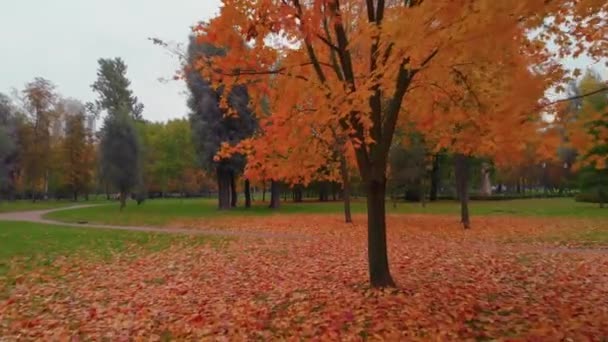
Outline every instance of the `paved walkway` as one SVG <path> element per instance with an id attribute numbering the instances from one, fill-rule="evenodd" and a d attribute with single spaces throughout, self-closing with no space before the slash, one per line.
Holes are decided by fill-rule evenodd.
<path id="1" fill-rule="evenodd" d="M 250 232 L 212 229 L 175 229 L 173 228 L 169 229 L 156 227 L 138 226 L 124 226 L 97 224 L 82 223 L 68 223 L 44 218 L 44 216 L 52 212 L 81 209 L 100 205 L 78 205 L 73 206 L 45 210 L 29 211 L 0 213 L 0 221 L 12 221 L 29 222 L 66 227 L 96 229 L 108 229 L 132 231 L 162 233 L 175 234 L 198 235 L 233 236 L 238 237 L 261 238 L 298 239 L 307 239 L 311 237 L 299 234 L 259 232 Z"/>
<path id="2" fill-rule="evenodd" d="M 54 225 L 64 227 L 68 227 L 94 229 L 110 229 L 132 231 L 160 233 L 175 234 L 198 235 L 205 235 L 255 238 L 293 240 L 304 240 L 313 239 L 313 237 L 306 235 L 294 233 L 279 233 L 255 231 L 235 231 L 214 229 L 210 228 L 192 229 L 170 229 L 159 227 L 137 226 L 124 226 L 97 224 L 81 223 L 69 223 L 43 218 L 46 214 L 57 211 L 81 209 L 91 207 L 100 206 L 100 204 L 95 205 L 80 205 L 44 210 L 16 212 L 0 213 L 0 222 L 5 221 L 12 221 L 31 222 L 49 225 Z M 549 247 L 527 246 L 520 249 L 520 252 L 564 253 L 587 254 L 599 254 L 604 255 L 608 254 L 608 248 L 596 247 L 587 248 L 583 247 L 567 248 L 569 247 Z M 501 250 L 505 247 L 501 245 Z"/>

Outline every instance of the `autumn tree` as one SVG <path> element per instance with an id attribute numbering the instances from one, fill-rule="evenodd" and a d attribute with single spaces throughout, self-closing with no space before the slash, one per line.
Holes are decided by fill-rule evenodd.
<path id="1" fill-rule="evenodd" d="M 86 125 L 86 114 L 85 106 L 77 101 L 60 101 L 59 110 L 63 115 L 63 119 L 65 123 L 64 136 L 61 142 L 62 171 L 65 183 L 71 192 L 74 200 L 77 201 L 79 194 L 83 194 L 87 192 L 91 184 L 93 175 L 94 165 L 94 150 L 92 140 L 92 132 L 88 132 Z"/>
<path id="2" fill-rule="evenodd" d="M 89 109 L 97 113 L 101 111 L 105 111 L 109 113 L 113 113 L 126 108 L 136 120 L 141 120 L 144 107 L 139 101 L 137 97 L 133 95 L 133 91 L 130 89 L 131 83 L 127 76 L 127 67 L 125 63 L 122 59 L 117 57 L 112 59 L 108 58 L 106 59 L 102 58 L 98 60 L 97 80 L 90 86 L 98 95 L 98 99 L 93 103 L 89 105 Z"/>
<path id="3" fill-rule="evenodd" d="M 283 101 L 288 102 L 303 90 L 314 92 L 310 116 L 315 117 L 322 126 L 340 126 L 354 147 L 358 168 L 366 188 L 368 217 L 368 253 L 372 286 L 390 286 L 394 284 L 389 271 L 386 238 L 385 195 L 388 154 L 399 121 L 421 120 L 430 107 L 419 106 L 416 100 L 435 99 L 446 87 L 462 95 L 458 110 L 444 110 L 446 117 L 464 118 L 468 122 L 466 107 L 471 106 L 475 100 L 461 74 L 468 80 L 483 83 L 493 82 L 496 93 L 511 87 L 513 79 L 521 75 L 534 63 L 541 64 L 546 55 L 542 38 L 529 45 L 528 29 L 539 27 L 549 15 L 566 18 L 573 10 L 567 1 L 548 2 L 541 0 L 514 3 L 487 0 L 471 1 L 278 1 L 224 0 L 219 16 L 199 28 L 201 40 L 228 48 L 225 56 L 212 56 L 201 61 L 201 73 L 216 84 L 220 81 L 233 85 L 249 84 L 253 98 L 259 100 L 268 95 L 272 77 L 290 78 L 294 87 L 273 90 L 283 92 Z M 525 107 L 538 102 L 534 92 L 524 96 L 525 100 L 510 117 L 508 123 L 521 121 Z M 537 68 L 539 74 L 549 74 L 551 64 Z M 496 49 L 487 46 L 506 46 L 509 53 Z M 478 118 L 495 110 L 479 110 Z M 548 83 L 555 80 L 553 74 L 543 79 Z M 589 5 L 596 8 L 604 5 L 590 1 Z M 505 106 L 496 113 L 509 114 Z M 284 126 L 286 130 L 295 128 L 296 123 Z M 592 14 L 586 12 L 575 15 L 584 17 Z M 457 66 L 467 67 L 455 72 Z"/>
<path id="4" fill-rule="evenodd" d="M 327 122 L 322 118 L 310 114 L 315 111 L 313 93 L 305 90 L 293 95 L 289 101 L 282 100 L 279 89 L 289 89 L 295 86 L 289 79 L 277 78 L 272 80 L 268 87 L 273 90 L 268 97 L 264 98 L 264 114 L 258 114 L 259 126 L 255 136 L 232 149 L 248 156 L 244 174 L 249 178 L 259 181 L 283 182 L 298 192 L 300 187 L 316 183 L 318 187 L 321 200 L 327 200 L 329 183 L 340 183 L 342 187 L 342 198 L 344 205 L 344 216 L 347 223 L 352 222 L 350 203 L 350 182 L 351 165 L 355 164 L 353 148 L 346 135 L 337 122 Z M 287 126 L 297 124 L 297 129 L 287 130 Z M 276 207 L 277 203 L 271 200 L 271 207 Z M 231 150 L 225 148 L 223 152 Z"/>
<path id="5" fill-rule="evenodd" d="M 126 205 L 126 201 L 129 194 L 137 185 L 141 184 L 141 160 L 140 156 L 141 150 L 139 139 L 132 114 L 125 108 L 105 117 L 101 132 L 100 155 L 101 176 L 115 187 L 120 193 L 120 203 L 121 211 Z"/>
<path id="6" fill-rule="evenodd" d="M 50 81 L 39 77 L 28 83 L 22 92 L 24 98 L 22 98 L 27 115 L 27 124 L 23 125 L 20 132 L 20 140 L 22 151 L 22 162 L 24 171 L 24 175 L 29 188 L 32 192 L 32 197 L 35 202 L 38 194 L 47 192 L 49 172 L 51 166 L 50 151 L 51 143 L 50 130 L 51 126 L 55 119 L 55 112 L 54 108 L 57 97 L 54 84 Z"/>

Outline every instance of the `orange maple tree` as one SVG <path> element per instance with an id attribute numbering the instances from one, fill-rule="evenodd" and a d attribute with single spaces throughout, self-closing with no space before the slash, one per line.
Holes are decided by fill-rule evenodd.
<path id="1" fill-rule="evenodd" d="M 583 5 L 564 0 L 559 1 L 531 0 L 517 3 L 491 0 L 424 1 L 358 0 L 223 0 L 219 16 L 197 27 L 201 41 L 226 48 L 226 55 L 199 59 L 195 68 L 213 83 L 229 87 L 247 83 L 256 112 L 277 119 L 265 132 L 279 151 L 301 149 L 302 141 L 292 132 L 306 126 L 289 119 L 300 117 L 298 107 L 307 104 L 305 118 L 320 127 L 338 128 L 353 146 L 357 166 L 366 188 L 368 219 L 368 252 L 370 279 L 374 287 L 394 286 L 389 270 L 386 238 L 385 201 L 387 158 L 396 128 L 401 121 L 413 118 L 435 134 L 440 145 L 450 141 L 445 136 L 462 135 L 455 147 L 458 152 L 468 152 L 479 147 L 482 152 L 499 150 L 496 146 L 516 140 L 519 134 L 530 133 L 532 128 L 520 130 L 516 124 L 529 119 L 526 115 L 536 107 L 544 89 L 566 76 L 551 60 L 560 54 L 579 52 L 567 43 L 568 31 L 561 26 L 576 25 L 572 41 L 578 42 L 583 34 L 591 30 L 582 23 L 597 17 L 595 10 L 607 9 L 602 1 L 587 0 Z M 583 48 L 599 54 L 602 43 L 594 44 L 598 37 L 584 36 L 590 43 Z M 561 38 L 559 51 L 550 52 L 546 49 L 548 42 L 556 37 Z M 270 113 L 264 111 L 264 103 L 268 98 L 276 100 Z M 451 105 L 445 90 L 458 95 L 457 105 Z M 431 111 L 429 106 L 444 102 L 442 111 Z M 503 134 L 509 128 L 519 131 L 515 134 Z M 479 103 L 491 103 L 481 111 Z M 479 135 L 476 126 L 488 132 Z M 532 35 L 533 30 L 540 30 L 542 34 Z M 487 140 L 488 136 L 495 136 L 497 141 Z M 521 96 L 515 102 L 511 96 Z"/>

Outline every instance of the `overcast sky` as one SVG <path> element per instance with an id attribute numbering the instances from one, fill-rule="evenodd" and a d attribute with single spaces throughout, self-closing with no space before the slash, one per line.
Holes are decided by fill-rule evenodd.
<path id="1" fill-rule="evenodd" d="M 170 78 L 178 67 L 178 61 L 159 47 L 152 44 L 147 37 L 158 37 L 165 40 L 186 43 L 191 24 L 208 19 L 218 12 L 220 0 L 54 0 L 0 0 L 2 4 L 0 14 L 0 92 L 9 93 L 13 87 L 22 89 L 25 83 L 39 76 L 53 81 L 62 95 L 76 98 L 85 101 L 92 101 L 95 97 L 90 88 L 96 77 L 97 59 L 104 57 L 122 57 L 128 65 L 128 74 L 134 92 L 145 106 L 144 118 L 155 121 L 185 116 L 187 110 L 183 84 L 173 81 L 164 84 L 157 80 L 162 77 Z"/>
<path id="2" fill-rule="evenodd" d="M 191 26 L 199 21 L 208 19 L 218 12 L 220 0 L 53 0 L 0 0 L 3 2 L 0 13 L 0 92 L 10 93 L 11 88 L 22 89 L 25 83 L 38 76 L 46 78 L 54 82 L 63 96 L 74 97 L 86 102 L 95 99 L 90 86 L 96 79 L 97 58 L 121 57 L 126 61 L 133 91 L 145 105 L 144 117 L 149 120 L 156 121 L 185 116 L 187 112 L 184 84 L 175 81 L 160 83 L 159 78 L 171 78 L 178 66 L 178 61 L 162 49 L 148 41 L 147 37 L 158 37 L 167 41 L 186 42 Z M 588 58 L 567 64 L 585 69 L 589 64 Z M 594 67 L 604 78 L 608 78 L 607 68 L 600 64 Z"/>

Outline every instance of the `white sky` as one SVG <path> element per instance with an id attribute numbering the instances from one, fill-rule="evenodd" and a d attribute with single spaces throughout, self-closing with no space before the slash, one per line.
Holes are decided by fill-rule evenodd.
<path id="1" fill-rule="evenodd" d="M 144 118 L 156 121 L 187 115 L 186 98 L 182 93 L 185 89 L 182 83 L 173 81 L 166 83 L 158 82 L 159 78 L 171 78 L 179 64 L 176 58 L 171 56 L 160 47 L 154 45 L 146 38 L 156 37 L 169 41 L 186 43 L 191 26 L 199 21 L 208 19 L 217 14 L 221 0 L 22 0 L 0 0 L 0 91 L 9 94 L 12 88 L 22 89 L 25 83 L 38 76 L 46 78 L 55 83 L 63 96 L 76 98 L 86 102 L 96 98 L 89 85 L 95 82 L 98 58 L 122 57 L 128 65 L 128 76 L 132 83 L 132 90 L 145 106 Z"/>
<path id="2" fill-rule="evenodd" d="M 185 87 L 181 82 L 160 83 L 158 78 L 171 78 L 178 66 L 178 61 L 161 48 L 152 44 L 147 38 L 156 37 L 169 41 L 186 43 L 191 25 L 214 16 L 218 11 L 220 0 L 29 0 L 0 0 L 0 91 L 9 94 L 12 88 L 22 89 L 25 83 L 38 76 L 46 78 L 54 82 L 63 96 L 76 98 L 86 102 L 95 98 L 90 86 L 96 78 L 97 58 L 122 57 L 128 65 L 128 74 L 134 92 L 145 106 L 144 117 L 149 120 L 160 121 L 183 116 L 187 113 Z M 585 69 L 590 64 L 587 58 L 567 64 Z M 608 69 L 600 63 L 594 67 L 604 78 L 608 79 Z"/>

